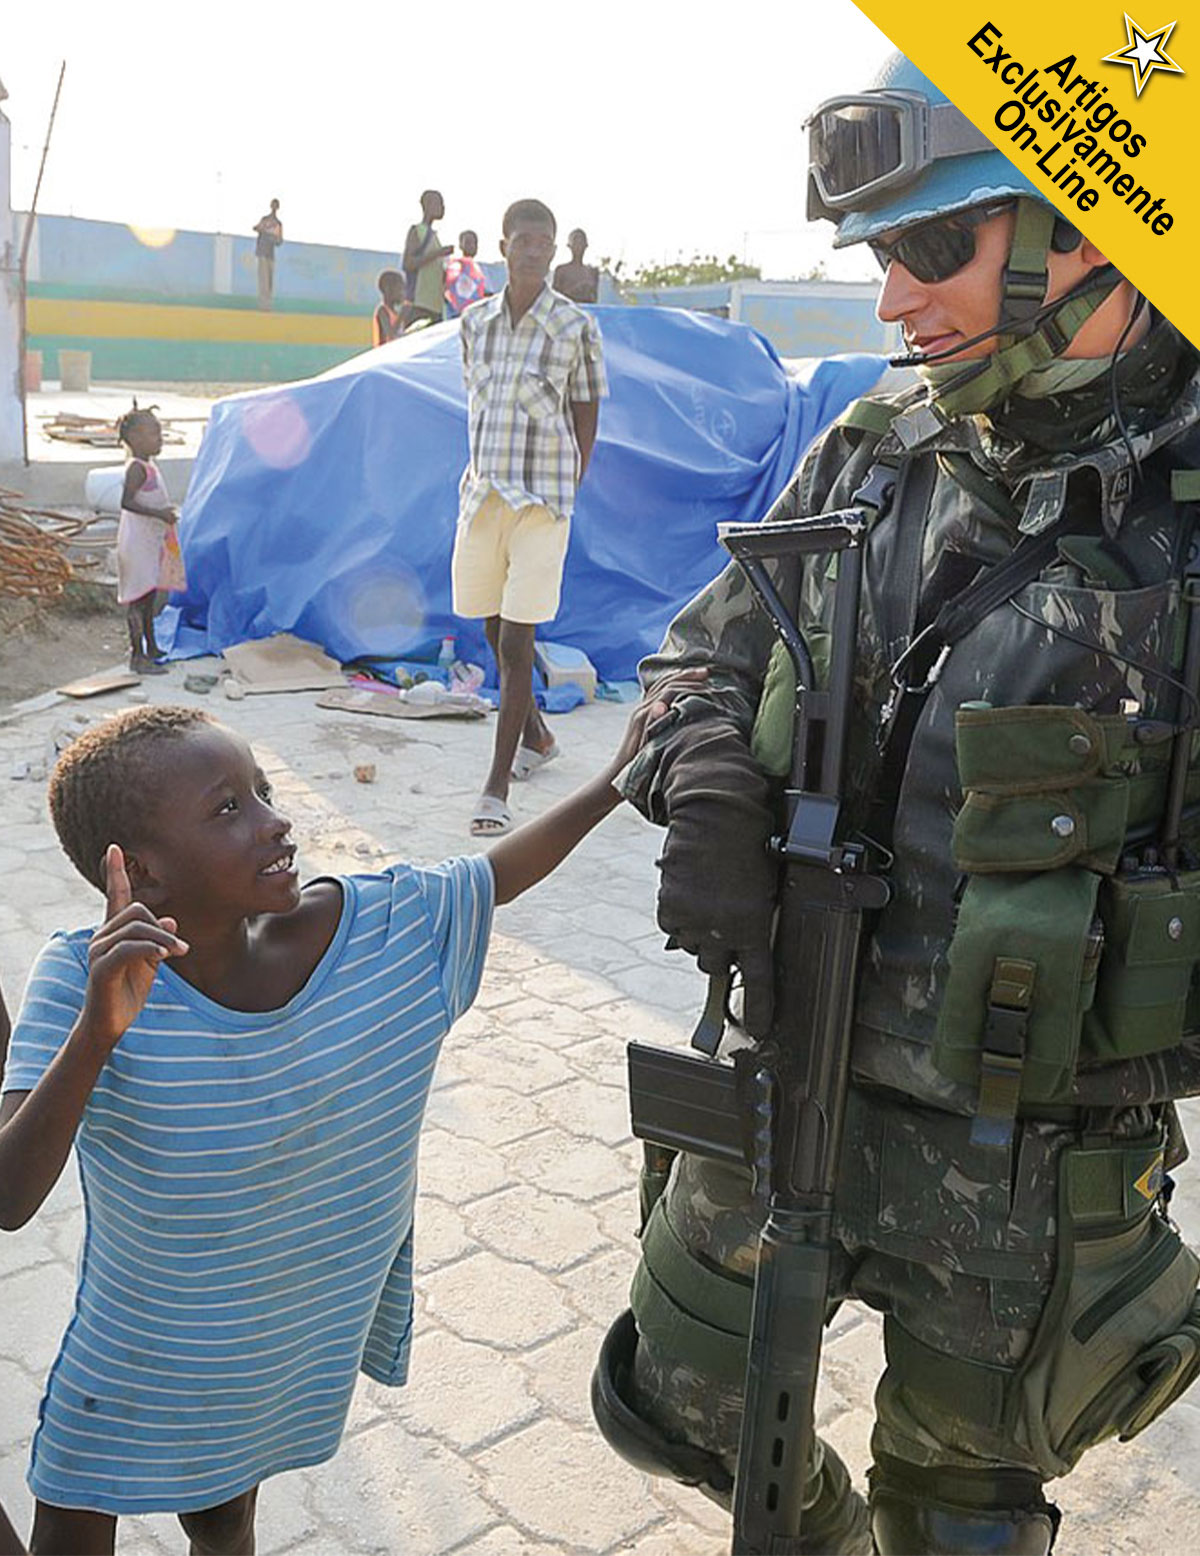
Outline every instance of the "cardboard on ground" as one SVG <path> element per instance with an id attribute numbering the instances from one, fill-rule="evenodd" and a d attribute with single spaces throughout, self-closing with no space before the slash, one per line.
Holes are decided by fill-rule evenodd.
<path id="1" fill-rule="evenodd" d="M 344 686 L 345 680 L 339 664 L 316 645 L 287 633 L 281 633 L 265 639 L 249 641 L 226 648 L 222 656 L 248 694 L 319 690 Z"/>
<path id="2" fill-rule="evenodd" d="M 57 693 L 74 698 L 88 698 L 105 692 L 127 688 L 139 684 L 141 679 L 139 675 L 130 671 L 118 670 L 98 672 L 57 687 Z"/>

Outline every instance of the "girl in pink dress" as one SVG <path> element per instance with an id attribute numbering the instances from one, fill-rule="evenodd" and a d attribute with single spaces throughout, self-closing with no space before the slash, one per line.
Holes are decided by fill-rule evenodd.
<path id="1" fill-rule="evenodd" d="M 161 452 L 163 438 L 161 425 L 151 410 L 135 407 L 118 422 L 118 435 L 131 453 L 125 476 L 117 542 L 118 602 L 127 606 L 127 623 L 131 648 L 130 669 L 141 674 L 166 673 L 154 634 L 154 617 L 167 592 L 185 589 L 186 580 L 177 533 L 178 512 L 171 503 L 154 456 Z"/>

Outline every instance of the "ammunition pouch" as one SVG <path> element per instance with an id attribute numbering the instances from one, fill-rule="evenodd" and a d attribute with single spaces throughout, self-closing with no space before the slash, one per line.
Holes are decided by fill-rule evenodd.
<path id="1" fill-rule="evenodd" d="M 1076 1069 L 1175 1047 L 1185 1028 L 1194 972 L 1200 957 L 1200 871 L 1118 873 L 1130 828 L 1158 817 L 1164 790 L 1163 748 L 1138 745 L 1124 716 L 1094 716 L 1074 707 L 995 707 L 966 704 L 956 714 L 956 746 L 964 801 L 954 826 L 954 860 L 966 878 L 948 955 L 949 967 L 935 1041 L 934 1063 L 949 1078 L 978 1088 L 980 1118 L 1010 1121 L 1019 1104 L 1052 1104 L 1068 1100 Z"/>
<path id="2" fill-rule="evenodd" d="M 1194 972 L 1200 957 L 1200 870 L 1181 873 L 1111 878 L 1103 882 L 1099 896 L 1100 914 L 1104 924 L 1104 945 L 1095 1002 L 1083 1032 L 1087 1058 L 1098 1061 L 1122 1059 L 1157 1052 L 1177 1045 L 1186 1027 Z"/>
<path id="3" fill-rule="evenodd" d="M 888 1334 L 888 1357 L 904 1373 L 906 1406 L 917 1416 L 956 1420 L 982 1455 L 993 1441 L 1020 1444 L 1043 1480 L 1065 1475 L 1087 1449 L 1115 1435 L 1128 1441 L 1163 1413 L 1200 1375 L 1200 1263 L 1157 1206 L 1163 1183 L 1163 1138 L 1159 1135 L 1142 1141 L 1091 1143 L 1065 1150 L 1060 1160 L 1058 1253 L 1054 1281 L 1029 1350 L 1014 1371 L 941 1354 L 894 1325 Z"/>

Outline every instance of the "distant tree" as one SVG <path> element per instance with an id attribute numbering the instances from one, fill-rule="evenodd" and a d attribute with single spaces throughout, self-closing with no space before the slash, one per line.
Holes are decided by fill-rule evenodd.
<path id="1" fill-rule="evenodd" d="M 626 284 L 636 287 L 659 288 L 692 284 L 708 284 L 739 280 L 761 280 L 761 267 L 742 263 L 733 254 L 723 261 L 713 254 L 705 255 L 694 253 L 690 260 L 677 260 L 669 263 L 644 265 L 638 269 L 627 279 Z"/>

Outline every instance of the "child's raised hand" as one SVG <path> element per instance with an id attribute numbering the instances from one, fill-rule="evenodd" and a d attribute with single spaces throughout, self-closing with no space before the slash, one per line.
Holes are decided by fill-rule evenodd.
<path id="1" fill-rule="evenodd" d="M 700 688 L 708 676 L 708 670 L 703 667 L 693 667 L 670 672 L 652 684 L 632 714 L 621 742 L 608 769 L 614 776 L 641 750 L 658 720 L 664 717 L 672 704 L 677 698 Z"/>
<path id="2" fill-rule="evenodd" d="M 84 1016 L 94 1033 L 112 1048 L 145 1005 L 158 965 L 168 956 L 185 954 L 190 947 L 176 933 L 178 923 L 171 917 L 158 918 L 144 904 L 134 901 L 122 849 L 111 843 L 105 854 L 106 917 L 89 944 L 89 971 Z"/>

